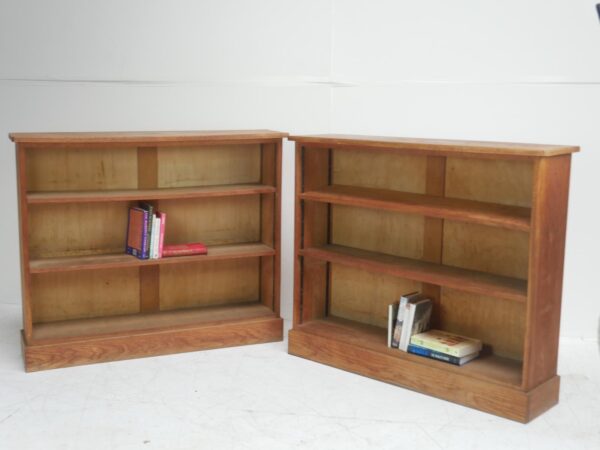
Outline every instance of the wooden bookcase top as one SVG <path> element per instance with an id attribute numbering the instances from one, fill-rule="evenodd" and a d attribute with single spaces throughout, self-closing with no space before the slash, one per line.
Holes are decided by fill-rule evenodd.
<path id="1" fill-rule="evenodd" d="M 579 151 L 579 147 L 568 145 L 555 145 L 533 144 L 475 141 L 431 139 L 410 138 L 333 134 L 322 134 L 318 135 L 291 135 L 288 139 L 303 144 L 318 146 L 334 146 L 338 145 L 359 147 L 363 149 L 377 149 L 388 148 L 401 150 L 414 151 L 420 154 L 457 155 L 475 155 L 501 157 L 547 157 L 573 153 Z"/>
<path id="2" fill-rule="evenodd" d="M 269 130 L 218 130 L 214 131 L 152 131 L 130 132 L 72 132 L 10 133 L 9 137 L 14 142 L 28 144 L 90 144 L 95 143 L 99 144 L 122 143 L 149 144 L 172 143 L 201 143 L 206 141 L 225 140 L 232 141 L 281 139 L 287 137 L 287 133 Z"/>

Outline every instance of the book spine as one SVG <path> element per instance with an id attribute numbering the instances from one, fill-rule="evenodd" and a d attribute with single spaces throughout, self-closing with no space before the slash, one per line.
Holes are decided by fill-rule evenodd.
<path id="1" fill-rule="evenodd" d="M 398 307 L 395 324 L 393 332 L 392 341 L 392 347 L 399 348 L 400 341 L 402 333 L 403 324 L 406 306 L 408 299 L 407 297 L 403 296 L 400 300 Z"/>
<path id="2" fill-rule="evenodd" d="M 145 252 L 145 258 L 148 259 L 151 257 L 151 239 L 152 229 L 154 214 L 154 207 L 148 203 L 144 205 L 144 209 L 146 210 L 148 215 L 147 218 L 147 229 L 148 237 L 146 241 Z"/>
<path id="3" fill-rule="evenodd" d="M 415 303 L 410 303 L 406 305 L 406 310 L 404 314 L 404 321 L 402 329 L 402 334 L 400 340 L 399 349 L 406 352 L 411 339 L 415 310 Z"/>
<path id="4" fill-rule="evenodd" d="M 166 214 L 161 212 L 159 212 L 159 216 L 161 220 L 160 223 L 159 237 L 158 252 L 158 258 L 162 258 L 163 256 L 164 240 L 165 230 Z"/>
<path id="5" fill-rule="evenodd" d="M 158 241 L 157 237 L 158 233 L 159 219 L 155 214 L 153 217 L 152 223 L 151 240 L 151 247 L 150 258 L 153 259 L 157 259 L 158 257 L 158 251 L 157 247 Z"/>
<path id="6" fill-rule="evenodd" d="M 187 248 L 183 249 L 172 249 L 168 247 L 163 248 L 163 256 L 166 257 L 175 256 L 196 255 L 205 254 L 207 253 L 206 249 L 202 250 L 202 249 Z"/>
<path id="7" fill-rule="evenodd" d="M 144 210 L 143 214 L 144 216 L 143 224 L 142 235 L 141 254 L 136 256 L 140 259 L 148 259 L 148 211 Z"/>
<path id="8" fill-rule="evenodd" d="M 156 216 L 156 227 L 154 241 L 154 259 L 158 259 L 158 254 L 159 256 L 158 249 L 158 243 L 160 240 L 160 225 L 162 221 L 163 220 L 159 217 L 161 216 Z"/>
<path id="9" fill-rule="evenodd" d="M 394 345 L 393 333 L 394 334 L 399 306 L 398 304 L 390 304 L 388 308 L 388 347 L 392 348 L 398 345 Z"/>
<path id="10" fill-rule="evenodd" d="M 460 365 L 460 358 L 442 353 L 429 349 L 421 347 L 412 344 L 408 346 L 408 352 L 414 354 L 446 362 L 455 365 Z"/>
<path id="11" fill-rule="evenodd" d="M 443 344 L 426 340 L 420 339 L 422 338 L 413 337 L 410 339 L 410 343 L 418 346 L 456 357 L 460 357 L 461 355 L 458 349 L 451 348 Z"/>

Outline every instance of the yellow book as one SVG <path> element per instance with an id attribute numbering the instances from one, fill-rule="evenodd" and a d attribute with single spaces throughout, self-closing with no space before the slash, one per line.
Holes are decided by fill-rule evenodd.
<path id="1" fill-rule="evenodd" d="M 480 340 L 470 338 L 439 330 L 430 330 L 411 337 L 410 343 L 415 345 L 460 358 L 461 357 L 481 351 L 482 343 Z"/>

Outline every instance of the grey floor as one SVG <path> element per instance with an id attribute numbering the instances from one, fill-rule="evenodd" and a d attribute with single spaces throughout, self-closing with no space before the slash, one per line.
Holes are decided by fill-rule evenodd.
<path id="1" fill-rule="evenodd" d="M 19 346 L 20 306 L 0 304 L 0 449 L 236 449 L 420 449 L 600 449 L 600 360 L 597 341 L 561 339 L 559 370 L 562 379 L 560 404 L 526 426 L 379 382 L 287 355 L 286 342 L 143 359 L 26 374 L 23 370 Z"/>

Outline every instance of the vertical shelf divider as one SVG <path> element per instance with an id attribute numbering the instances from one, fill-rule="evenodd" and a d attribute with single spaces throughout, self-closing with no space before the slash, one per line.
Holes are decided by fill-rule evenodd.
<path id="1" fill-rule="evenodd" d="M 160 267 L 157 265 L 153 266 L 139 266 L 140 296 L 140 312 L 144 313 L 153 312 L 158 312 L 160 309 Z M 151 147 L 137 147 L 137 178 L 138 189 L 158 189 L 158 148 L 153 146 Z M 159 201 L 151 202 L 155 208 L 158 208 Z"/>
<path id="2" fill-rule="evenodd" d="M 441 264 L 443 253 L 443 227 L 444 223 L 443 219 L 424 217 L 423 261 Z M 428 156 L 426 163 L 426 194 L 443 197 L 445 193 L 445 181 L 446 157 L 442 156 Z M 433 304 L 431 323 L 437 328 L 440 322 L 441 286 L 427 283 L 422 283 L 422 292 L 432 300 Z"/>

